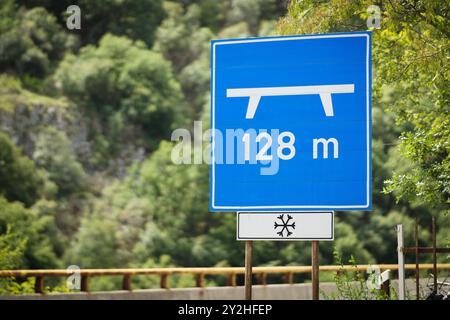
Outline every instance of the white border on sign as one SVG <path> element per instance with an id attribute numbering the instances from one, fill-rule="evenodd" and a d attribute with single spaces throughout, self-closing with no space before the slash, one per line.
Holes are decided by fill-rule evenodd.
<path id="1" fill-rule="evenodd" d="M 215 51 L 217 45 L 240 44 L 244 43 L 259 42 L 284 41 L 297 40 L 308 40 L 324 38 L 336 38 L 359 37 L 366 37 L 367 44 L 366 47 L 366 127 L 367 161 L 366 165 L 367 169 L 366 183 L 366 205 L 293 205 L 259 206 L 215 206 L 215 140 L 213 135 L 212 144 L 212 173 L 211 177 L 212 181 L 211 200 L 211 207 L 214 209 L 230 209 L 234 210 L 257 209 L 312 209 L 317 208 L 317 209 L 356 208 L 364 209 L 369 207 L 370 192 L 370 141 L 369 114 L 370 110 L 369 95 L 369 54 L 370 50 L 369 45 L 369 35 L 364 33 L 359 34 L 342 34 L 322 35 L 300 36 L 291 36 L 276 38 L 272 37 L 260 39 L 236 40 L 213 42 L 213 48 L 212 82 L 212 132 L 216 131 L 215 130 L 215 60 L 216 56 Z"/>

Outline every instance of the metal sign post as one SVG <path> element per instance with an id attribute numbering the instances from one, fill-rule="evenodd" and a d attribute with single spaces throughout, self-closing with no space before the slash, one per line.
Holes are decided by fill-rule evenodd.
<path id="1" fill-rule="evenodd" d="M 237 217 L 237 240 L 245 240 L 245 296 L 246 300 L 251 300 L 252 296 L 252 241 L 256 240 L 260 241 L 264 240 L 269 241 L 312 241 L 311 254 L 312 274 L 312 294 L 313 300 L 319 300 L 319 244 L 318 240 L 332 241 L 334 238 L 334 211 L 326 212 L 238 212 Z"/>
<path id="2" fill-rule="evenodd" d="M 312 251 L 311 259 L 312 269 L 311 275 L 312 277 L 312 299 L 315 300 L 319 300 L 319 242 L 317 241 L 312 241 L 312 247 L 311 245 Z"/>
<path id="3" fill-rule="evenodd" d="M 252 260 L 253 242 L 251 241 L 246 241 L 245 244 L 245 299 L 248 300 L 252 300 Z"/>

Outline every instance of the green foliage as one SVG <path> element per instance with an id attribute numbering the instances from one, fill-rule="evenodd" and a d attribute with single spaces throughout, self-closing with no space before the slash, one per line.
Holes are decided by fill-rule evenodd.
<path id="1" fill-rule="evenodd" d="M 111 267 L 117 265 L 121 265 L 116 253 L 118 245 L 115 226 L 114 221 L 103 219 L 99 217 L 94 217 L 92 218 L 82 220 L 80 228 L 76 238 L 76 242 L 71 251 L 72 256 L 69 256 L 70 263 L 80 266 L 82 268 L 100 268 Z"/>
<path id="2" fill-rule="evenodd" d="M 5 128 L 12 125 L 6 120 L 7 114 L 10 115 L 14 113 L 18 116 L 30 116 L 31 113 L 36 112 L 40 109 L 48 113 L 53 113 L 53 115 L 46 115 L 42 121 L 54 118 L 64 118 L 65 121 L 73 115 L 68 112 L 69 107 L 66 98 L 55 98 L 35 93 L 29 90 L 23 88 L 22 82 L 18 78 L 5 74 L 0 74 L 0 105 L 1 119 Z M 21 122 L 26 122 L 25 119 L 18 118 L 13 127 L 16 128 L 20 128 L 25 125 Z M 30 130 L 30 125 L 36 126 L 35 127 L 43 123 L 26 123 L 28 125 L 27 130 Z M 26 132 L 21 132 L 17 135 L 23 136 Z"/>
<path id="3" fill-rule="evenodd" d="M 355 233 L 351 225 L 344 223 L 336 224 L 335 230 L 336 234 L 335 246 L 337 251 L 340 252 L 343 256 L 350 257 L 355 257 L 358 261 L 362 261 L 365 263 L 369 263 L 374 262 L 374 258 L 368 250 L 364 247 L 366 243 L 359 240 L 358 234 Z"/>
<path id="4" fill-rule="evenodd" d="M 32 160 L 22 155 L 20 151 L 4 133 L 0 132 L 0 194 L 1 194 L 11 201 L 20 201 L 29 206 L 33 204 L 38 198 L 44 183 L 42 173 L 38 171 Z"/>
<path id="5" fill-rule="evenodd" d="M 176 76 L 179 81 L 185 97 L 189 106 L 189 117 L 193 119 L 197 118 L 205 101 L 206 94 L 209 89 L 209 42 L 213 37 L 212 32 L 207 28 L 201 26 L 201 18 L 202 14 L 201 7 L 195 4 L 191 5 L 185 10 L 180 4 L 168 1 L 165 5 L 167 16 L 158 29 L 154 49 L 163 54 L 165 58 L 171 61 L 174 67 Z"/>
<path id="6" fill-rule="evenodd" d="M 0 5 L 0 71 L 5 72 L 13 72 L 21 76 L 25 83 L 38 90 L 41 86 L 36 78 L 41 79 L 50 73 L 56 64 L 62 57 L 66 49 L 70 48 L 69 45 L 69 37 L 63 32 L 61 27 L 57 23 L 56 18 L 47 12 L 44 8 L 38 7 L 26 11 L 18 8 L 13 0 L 4 0 Z"/>
<path id="7" fill-rule="evenodd" d="M 196 5 L 192 5 L 185 11 L 182 5 L 174 2 L 165 2 L 165 10 L 167 13 L 167 18 L 161 24 L 157 31 L 156 36 L 155 50 L 161 52 L 168 59 L 173 62 L 175 70 L 179 71 L 191 61 L 204 51 L 208 46 L 208 42 L 209 38 L 203 39 L 197 37 L 193 38 L 197 41 L 197 46 L 192 44 L 192 38 L 193 32 L 198 32 L 200 27 L 200 8 Z M 202 45 L 199 48 L 198 44 Z"/>
<path id="8" fill-rule="evenodd" d="M 406 123 L 411 128 L 401 134 L 400 153 L 412 161 L 413 165 L 408 172 L 397 171 L 391 179 L 387 181 L 386 191 L 395 193 L 397 197 L 411 201 L 419 201 L 438 208 L 448 207 L 450 200 L 450 113 L 449 102 L 450 90 L 448 85 L 450 73 L 448 66 L 448 18 L 448 8 L 439 1 L 422 2 L 406 1 L 402 3 L 393 3 L 386 7 L 385 26 L 375 39 L 379 43 L 374 48 L 374 61 L 378 66 L 378 79 L 384 79 L 377 83 L 379 87 L 390 85 L 398 97 L 389 107 L 397 116 L 398 123 Z"/>
<path id="9" fill-rule="evenodd" d="M 391 293 L 392 297 L 388 296 L 383 292 L 379 290 L 371 288 L 368 284 L 368 282 L 376 280 L 370 275 L 366 280 L 362 271 L 358 271 L 356 260 L 353 256 L 348 261 L 352 267 L 353 270 L 345 270 L 343 261 L 338 250 L 334 251 L 335 259 L 340 266 L 339 270 L 336 274 L 334 278 L 337 290 L 337 292 L 327 293 L 322 291 L 322 296 L 327 300 L 385 300 L 396 299 L 395 294 Z"/>
<path id="10" fill-rule="evenodd" d="M 26 243 L 26 239 L 22 239 L 16 234 L 12 233 L 10 226 L 7 226 L 6 232 L 0 235 L 0 269 L 6 270 L 13 269 L 19 266 L 23 263 L 23 255 Z"/>
<path id="11" fill-rule="evenodd" d="M 148 222 L 144 231 L 142 241 L 137 247 L 141 250 L 148 250 L 158 257 L 169 252 L 175 263 L 182 262 L 186 265 L 210 265 L 227 257 L 227 253 L 220 244 L 220 239 L 215 239 L 210 233 L 221 224 L 221 216 L 205 214 L 204 208 L 208 205 L 208 193 L 203 191 L 208 189 L 208 167 L 204 165 L 193 165 L 181 166 L 172 163 L 171 156 L 172 144 L 162 142 L 159 149 L 151 157 L 140 166 L 131 171 L 130 178 L 125 181 L 137 196 L 149 199 L 149 209 L 153 218 Z M 172 239 L 178 239 L 175 243 Z"/>
<path id="12" fill-rule="evenodd" d="M 159 149 L 146 161 L 140 166 L 133 168 L 126 182 L 137 195 L 146 197 L 150 202 L 149 206 L 149 211 L 157 215 L 159 225 L 163 228 L 168 224 L 177 224 L 175 227 L 181 231 L 185 231 L 189 230 L 193 235 L 201 233 L 208 224 L 207 221 L 198 226 L 198 219 L 199 215 L 204 215 L 201 209 L 208 200 L 208 194 L 201 192 L 207 187 L 209 182 L 207 173 L 209 169 L 205 166 L 200 166 L 194 165 L 182 166 L 174 164 L 171 159 L 172 143 L 162 142 Z M 188 192 L 173 192 L 176 191 L 191 190 Z M 134 178 L 138 175 L 138 179 Z"/>
<path id="13" fill-rule="evenodd" d="M 56 85 L 60 88 L 62 93 L 68 96 L 86 109 L 87 112 L 97 118 L 107 141 L 98 144 L 101 150 L 102 143 L 107 145 L 103 148 L 113 151 L 117 149 L 116 144 L 129 142 L 129 136 L 137 139 L 136 144 L 152 149 L 161 138 L 168 136 L 172 127 L 180 123 L 182 115 L 182 94 L 178 83 L 174 78 L 170 65 L 160 54 L 147 50 L 142 42 L 134 42 L 124 37 L 106 35 L 101 40 L 98 47 L 92 46 L 84 47 L 78 56 L 68 54 L 56 72 L 54 77 Z M 93 132 L 97 135 L 102 132 Z M 101 135 L 98 139 L 104 139 Z"/>
<path id="14" fill-rule="evenodd" d="M 48 179 L 49 173 L 44 170 L 49 163 L 50 158 L 64 160 L 59 162 L 60 169 L 65 172 L 66 177 L 68 169 L 74 181 L 67 181 L 62 188 L 74 189 L 72 184 L 78 185 L 80 181 L 75 173 L 82 167 L 77 169 L 74 163 L 75 159 L 71 160 L 76 155 L 84 164 L 89 163 L 89 143 L 86 136 L 86 125 L 76 105 L 69 102 L 64 98 L 54 98 L 34 93 L 23 88 L 19 79 L 10 76 L 0 75 L 0 121 L 2 129 L 27 157 L 32 159 L 38 145 L 40 161 L 47 162 L 36 165 L 26 158 L 30 164 L 30 170 L 20 170 L 22 175 L 36 171 L 35 175 L 43 182 L 38 185 L 39 190 L 38 195 L 50 199 L 55 198 L 58 189 L 54 182 Z M 8 183 L 13 183 L 15 188 L 20 189 L 28 183 L 33 183 L 34 179 L 21 180 L 20 184 L 10 178 Z M 7 152 L 10 148 L 5 146 L 3 152 Z M 15 162 L 11 160 L 7 162 L 12 166 Z M 20 192 L 23 196 L 28 193 Z M 68 165 L 66 169 L 60 167 Z M 25 201 L 28 206 L 30 201 Z M 53 143 L 47 143 L 54 139 Z M 54 166 L 54 160 L 51 165 Z M 55 177 L 52 171 L 51 175 Z M 38 170 L 32 169 L 36 167 Z"/>
<path id="15" fill-rule="evenodd" d="M 11 294 L 15 295 L 24 294 L 33 294 L 34 292 L 35 280 L 34 278 L 27 278 L 26 280 L 18 282 L 15 278 L 3 278 L 1 279 L 0 280 L 0 294 L 4 294 L 7 295 Z"/>
<path id="16" fill-rule="evenodd" d="M 17 0 L 18 3 L 30 9 L 37 6 L 45 7 L 50 12 L 59 19 L 60 23 L 65 27 L 67 17 L 66 8 L 74 4 L 79 5 L 81 12 L 81 30 L 72 30 L 71 32 L 80 35 L 83 44 L 98 42 L 106 33 L 110 33 L 121 36 L 126 36 L 131 39 L 144 41 L 150 47 L 154 37 L 154 32 L 164 16 L 161 0 L 104 0 L 100 1 L 80 0 L 75 2 L 71 0 Z"/>
<path id="17" fill-rule="evenodd" d="M 58 195 L 63 197 L 73 193 L 80 192 L 86 188 L 86 176 L 82 166 L 77 160 L 73 152 L 70 147 L 70 143 L 64 132 L 58 130 L 53 127 L 47 127 L 42 130 L 36 140 L 35 149 L 33 154 L 33 158 L 37 166 L 45 169 L 48 174 L 48 178 L 58 186 Z"/>
<path id="18" fill-rule="evenodd" d="M 143 40 L 149 47 L 152 43 L 155 29 L 161 21 L 164 14 L 161 0 L 143 0 L 139 1 L 127 0 L 109 0 L 100 2 L 96 1 L 81 0 L 78 5 L 80 6 L 83 16 L 82 38 L 84 39 L 84 43 L 93 43 L 99 41 L 105 33 L 109 33 L 126 36 L 134 40 Z"/>
<path id="19" fill-rule="evenodd" d="M 15 269 L 21 266 L 23 262 L 23 256 L 27 240 L 22 238 L 17 234 L 12 232 L 10 227 L 7 225 L 6 233 L 0 234 L 0 270 L 8 270 Z M 33 292 L 33 280 L 27 280 L 20 283 L 16 282 L 14 276 L 9 278 L 0 278 L 0 294 L 10 294 L 29 293 Z"/>
<path id="20" fill-rule="evenodd" d="M 201 10 L 201 25 L 206 27 L 210 29 L 211 31 L 216 32 L 222 28 L 225 21 L 226 10 L 223 9 L 226 5 L 226 1 L 206 0 L 193 1 L 189 1 L 192 2 L 197 2 Z"/>
<path id="21" fill-rule="evenodd" d="M 198 6 L 200 10 L 200 24 L 208 28 L 215 33 L 217 33 L 227 26 L 243 21 L 247 23 L 256 36 L 260 25 L 264 20 L 275 20 L 284 13 L 286 4 L 284 1 L 272 0 L 224 0 L 220 1 L 212 0 L 182 0 L 180 1 L 170 1 L 170 3 L 176 3 L 181 5 L 185 8 L 194 5 Z"/>
<path id="22" fill-rule="evenodd" d="M 68 264 L 76 264 L 85 267 L 114 267 L 118 265 L 124 266 L 137 259 L 133 254 L 133 249 L 135 245 L 139 240 L 148 212 L 148 201 L 142 197 L 142 199 L 136 198 L 132 191 L 125 188 L 121 185 L 115 184 L 103 190 L 102 196 L 97 199 L 93 203 L 90 210 L 86 210 L 79 229 L 73 242 L 73 245 L 66 259 Z M 147 257 L 147 252 L 143 258 Z"/>
<path id="23" fill-rule="evenodd" d="M 58 260 L 49 236 L 54 220 L 49 216 L 38 216 L 33 210 L 24 208 L 19 202 L 10 203 L 2 197 L 0 197 L 0 235 L 7 234 L 8 227 L 18 237 L 17 242 L 24 243 L 23 258 L 22 263 L 14 265 L 14 267 L 29 268 L 41 268 L 43 267 L 54 268 L 58 266 Z"/>
<path id="24" fill-rule="evenodd" d="M 250 31 L 253 35 L 257 35 L 260 21 L 263 10 L 270 11 L 270 6 L 274 6 L 275 3 L 273 1 L 261 0 L 232 0 L 230 10 L 228 16 L 228 20 L 229 24 L 233 24 L 238 23 L 242 21 L 246 22 Z"/>

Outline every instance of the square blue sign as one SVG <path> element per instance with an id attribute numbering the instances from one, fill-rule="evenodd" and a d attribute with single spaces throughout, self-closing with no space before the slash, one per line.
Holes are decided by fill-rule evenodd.
<path id="1" fill-rule="evenodd" d="M 353 32 L 347 33 L 240 39 L 217 40 L 211 42 L 211 134 L 210 211 L 354 210 L 371 210 L 371 32 Z"/>

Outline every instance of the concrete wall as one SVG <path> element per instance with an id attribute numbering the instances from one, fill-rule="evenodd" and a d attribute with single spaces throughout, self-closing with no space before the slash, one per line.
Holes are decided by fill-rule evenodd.
<path id="1" fill-rule="evenodd" d="M 158 299 L 165 300 L 238 300 L 244 298 L 244 288 L 241 286 L 237 287 L 219 287 L 197 288 L 163 289 L 158 289 L 136 290 L 130 292 L 126 291 L 95 292 L 89 293 L 75 293 L 53 294 L 39 295 L 35 294 L 15 296 L 0 296 L 0 300 L 33 300 L 37 299 L 54 300 L 64 300 L 68 299 L 73 300 L 133 300 L 137 299 L 150 300 L 156 300 Z M 253 298 L 256 300 L 311 300 L 311 284 L 272 284 L 265 286 L 257 285 L 253 286 Z M 328 293 L 336 291 L 336 286 L 332 283 L 321 283 L 320 288 L 323 291 Z M 407 288 L 411 293 L 415 292 L 415 286 L 414 282 L 409 280 L 407 283 Z M 397 284 L 394 280 L 392 285 L 395 291 L 397 291 Z M 426 282 L 420 283 L 424 289 Z"/>

